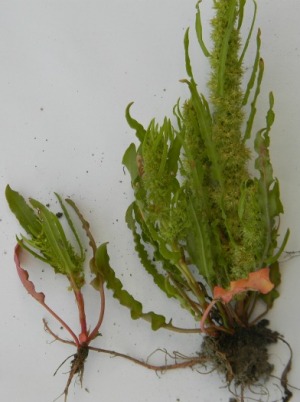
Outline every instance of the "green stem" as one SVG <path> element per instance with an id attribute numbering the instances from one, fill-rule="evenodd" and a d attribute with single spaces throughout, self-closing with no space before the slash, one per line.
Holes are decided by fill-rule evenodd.
<path id="1" fill-rule="evenodd" d="M 177 265 L 180 271 L 185 277 L 191 289 L 196 296 L 203 310 L 204 309 L 205 309 L 207 305 L 207 302 L 206 302 L 204 293 L 203 293 L 194 277 L 190 271 L 189 268 L 183 259 L 181 259 L 178 263 Z"/>

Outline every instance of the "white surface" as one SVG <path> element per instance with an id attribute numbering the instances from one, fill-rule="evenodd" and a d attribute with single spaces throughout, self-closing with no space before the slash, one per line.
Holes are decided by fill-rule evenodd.
<path id="1" fill-rule="evenodd" d="M 64 196 L 72 196 L 90 221 L 94 235 L 99 242 L 108 241 L 112 264 L 130 291 L 144 302 L 145 307 L 165 314 L 179 325 L 195 326 L 191 318 L 173 302 L 165 299 L 142 270 L 133 251 L 131 236 L 124 222 L 124 213 L 132 198 L 129 176 L 123 173 L 121 162 L 123 153 L 134 137 L 124 118 L 124 109 L 129 102 L 134 100 L 133 115 L 146 125 L 152 117 L 171 115 L 173 105 L 179 97 L 186 98 L 187 90 L 178 80 L 185 77 L 182 40 L 185 28 L 194 24 L 194 0 L 105 0 L 92 1 L 2 0 L 0 4 L 0 133 L 1 138 L 0 179 L 1 212 L 0 233 L 1 276 L 0 295 L 1 326 L 0 333 L 0 396 L 2 401 L 23 402 L 51 402 L 63 390 L 67 378 L 68 364 L 53 378 L 53 373 L 62 360 L 73 352 L 72 348 L 57 342 L 50 344 L 52 338 L 44 332 L 41 320 L 48 315 L 26 292 L 18 280 L 13 261 L 14 236 L 21 231 L 7 207 L 3 193 L 7 183 L 26 196 L 32 196 L 55 206 L 52 192 L 56 191 Z M 285 213 L 282 219 L 282 233 L 290 226 L 291 234 L 288 250 L 299 250 L 300 243 L 299 193 L 300 189 L 299 164 L 299 99 L 300 87 L 299 28 L 300 2 L 293 0 L 258 0 L 259 11 L 258 24 L 262 29 L 263 41 L 262 52 L 267 65 L 260 106 L 265 107 L 268 91 L 273 89 L 276 101 L 276 123 L 272 133 L 272 157 L 274 169 L 280 181 Z M 160 376 L 122 360 L 90 353 L 85 372 L 83 389 L 71 384 L 68 401 L 143 402 L 150 401 L 161 402 L 228 401 L 229 395 L 216 374 L 206 376 L 187 370 L 166 373 Z M 200 343 L 198 335 L 172 335 L 163 330 L 153 333 L 147 323 L 131 321 L 128 311 L 117 303 L 107 290 L 107 309 L 101 337 L 95 344 L 143 358 L 159 347 L 188 354 L 196 351 Z M 300 372 L 299 319 L 299 259 L 294 259 L 282 265 L 283 279 L 280 298 L 269 316 L 272 320 L 272 328 L 284 333 L 294 350 L 294 366 L 290 382 L 297 386 Z M 35 264 L 37 289 L 45 291 L 48 303 L 56 307 L 73 327 L 77 328 L 77 317 L 72 297 L 65 292 L 65 283 L 48 270 L 43 274 Z M 199 58 L 193 37 L 192 53 L 199 81 L 207 78 L 208 66 Z M 280 371 L 287 356 L 286 349 L 279 346 L 271 353 Z M 90 299 L 88 320 L 92 323 L 97 313 L 97 300 Z M 202 4 L 207 38 L 209 8 L 212 1 L 206 0 Z M 259 109 L 257 123 L 264 123 L 264 109 Z M 281 397 L 279 392 L 268 400 Z M 300 400 L 299 391 L 293 400 Z"/>

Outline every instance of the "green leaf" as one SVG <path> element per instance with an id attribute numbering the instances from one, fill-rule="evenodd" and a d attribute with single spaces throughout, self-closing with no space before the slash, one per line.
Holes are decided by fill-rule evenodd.
<path id="1" fill-rule="evenodd" d="M 70 205 L 76 214 L 80 221 L 82 225 L 82 228 L 84 231 L 89 240 L 89 244 L 91 247 L 94 253 L 95 253 L 97 246 L 96 248 L 96 243 L 90 231 L 90 226 L 89 222 L 85 219 L 83 215 L 80 211 L 78 207 L 72 199 L 68 198 L 64 201 L 69 205 Z M 71 228 L 73 232 L 72 225 L 73 227 L 73 225 L 71 221 L 69 223 L 69 218 L 68 220 L 69 225 Z M 78 239 L 76 240 L 80 242 L 78 235 L 77 234 Z"/>
<path id="2" fill-rule="evenodd" d="M 207 107 L 208 104 L 204 97 L 199 95 L 196 85 L 194 81 L 183 80 L 180 82 L 186 83 L 190 89 L 191 95 L 192 104 L 196 113 L 197 120 L 199 128 L 199 133 L 204 142 L 207 154 L 212 164 L 212 170 L 215 178 L 221 186 L 223 182 L 223 177 L 222 173 L 218 159 L 218 155 L 216 150 L 215 145 L 212 139 L 212 118 L 208 108 Z"/>
<path id="3" fill-rule="evenodd" d="M 246 0 L 239 0 L 240 5 L 239 3 L 238 16 L 238 29 L 240 29 L 242 25 L 244 16 L 244 10 L 246 2 Z"/>
<path id="4" fill-rule="evenodd" d="M 247 181 L 241 184 L 240 191 L 240 197 L 238 205 L 238 216 L 241 221 L 242 219 L 244 214 L 245 206 L 247 191 L 247 187 L 250 180 L 247 180 Z"/>
<path id="5" fill-rule="evenodd" d="M 173 110 L 173 114 L 176 118 L 177 124 L 180 132 L 182 130 L 182 126 L 181 121 L 182 123 L 183 117 L 180 108 L 180 99 L 178 99 L 177 103 L 174 105 Z"/>
<path id="6" fill-rule="evenodd" d="M 22 235 L 17 239 L 20 246 L 28 251 L 35 257 L 48 264 L 54 268 L 55 272 L 66 275 L 80 288 L 84 283 L 83 263 L 85 258 L 85 255 L 77 233 L 66 208 L 64 206 L 60 197 L 56 194 L 65 214 L 68 223 L 75 237 L 80 249 L 80 256 L 75 252 L 72 245 L 68 240 L 61 224 L 57 216 L 41 203 L 34 199 L 30 199 L 31 208 L 20 194 L 12 190 L 7 185 L 6 196 L 11 209 L 22 226 L 28 234 L 28 238 Z M 35 213 L 34 209 L 38 210 Z"/>
<path id="7" fill-rule="evenodd" d="M 125 115 L 127 121 L 129 125 L 132 129 L 136 130 L 136 135 L 140 142 L 141 140 L 141 143 L 144 139 L 144 138 L 146 131 L 142 125 L 136 120 L 131 117 L 130 111 L 131 107 L 133 104 L 133 102 L 132 102 L 127 106 L 126 110 Z"/>
<path id="8" fill-rule="evenodd" d="M 72 221 L 69 214 L 67 209 L 64 204 L 59 194 L 55 193 L 55 197 L 56 196 L 63 211 L 64 215 L 73 234 L 75 238 L 79 248 L 80 252 L 80 257 L 83 261 L 85 257 L 85 255 L 82 243 L 81 244 L 80 238 Z M 83 217 L 80 212 L 75 203 L 70 199 L 66 199 L 65 201 L 73 208 L 79 218 L 81 219 L 82 223 L 89 226 L 88 222 L 84 221 Z"/>
<path id="9" fill-rule="evenodd" d="M 256 19 L 257 9 L 257 4 L 255 0 L 253 0 L 254 7 L 254 11 L 253 15 L 250 30 L 249 28 L 247 39 L 246 39 L 244 47 L 239 60 L 239 64 L 242 64 L 243 60 L 249 45 L 253 30 Z M 246 1 L 247 0 L 240 0 L 239 15 L 238 29 L 240 29 L 242 25 L 244 13 L 244 8 Z"/>
<path id="10" fill-rule="evenodd" d="M 98 249 L 97 249 L 95 261 L 97 270 L 102 274 L 105 279 L 107 287 L 113 291 L 113 297 L 119 301 L 121 305 L 125 306 L 130 309 L 131 317 L 134 319 L 142 318 L 150 322 L 153 330 L 156 330 L 162 327 L 168 326 L 164 317 L 153 312 L 144 313 L 143 308 L 141 303 L 135 299 L 127 291 L 123 289 L 123 286 L 121 282 L 116 276 L 114 271 L 111 267 L 109 263 L 109 257 L 107 251 L 107 243 L 100 245 Z M 95 283 L 91 283 L 95 286 Z"/>
<path id="11" fill-rule="evenodd" d="M 193 76 L 190 59 L 189 54 L 189 28 L 188 28 L 185 33 L 184 40 L 185 59 L 185 61 L 186 71 L 188 75 L 192 80 Z"/>
<path id="12" fill-rule="evenodd" d="M 133 184 L 138 176 L 137 156 L 136 146 L 132 142 L 125 152 L 123 157 L 122 162 L 129 172 L 131 177 L 131 181 Z"/>
<path id="13" fill-rule="evenodd" d="M 246 124 L 246 128 L 243 141 L 245 141 L 251 137 L 251 135 L 253 124 L 257 109 L 256 110 L 256 105 L 257 101 L 260 91 L 260 87 L 262 82 L 264 70 L 264 63 L 262 59 L 259 59 L 258 66 L 258 74 L 257 78 L 256 89 L 253 100 L 251 103 L 251 107 L 249 116 Z M 251 81 L 251 77 L 249 83 L 251 85 L 252 85 Z M 245 97 L 246 96 L 247 96 L 247 91 L 246 93 Z M 246 99 L 243 101 L 247 101 L 247 98 Z"/>
<path id="14" fill-rule="evenodd" d="M 261 32 L 259 28 L 258 30 L 256 40 L 256 53 L 254 63 L 252 70 L 246 89 L 243 99 L 242 104 L 244 106 L 247 104 L 251 91 L 254 86 L 257 72 L 259 68 L 262 68 L 259 65 L 261 57 L 260 57 L 261 37 Z M 258 87 L 258 92 L 257 96 L 259 93 L 260 87 L 259 89 Z M 261 78 L 260 81 L 259 86 L 261 82 Z M 255 103 L 254 101 L 254 105 L 255 107 Z"/>
<path id="15" fill-rule="evenodd" d="M 43 253 L 47 255 L 51 260 L 54 265 L 59 272 L 65 275 L 72 275 L 76 269 L 76 267 L 70 256 L 70 244 L 67 239 L 61 224 L 58 219 L 56 215 L 49 211 L 43 204 L 38 201 L 34 199 L 30 199 L 30 203 L 34 208 L 38 209 L 43 232 L 44 235 L 47 240 Z"/>
<path id="16" fill-rule="evenodd" d="M 206 280 L 209 284 L 213 283 L 215 278 L 215 274 L 213 266 L 211 243 L 210 244 L 209 228 L 207 224 L 202 217 L 198 219 L 194 204 L 192 200 L 191 200 L 188 206 L 191 219 L 193 223 L 190 233 L 187 239 L 187 247 L 191 258 L 193 262 L 197 267 L 201 275 L 203 275 Z"/>
<path id="17" fill-rule="evenodd" d="M 170 261 L 171 263 L 176 264 L 177 264 L 181 257 L 181 256 L 180 252 L 179 252 L 172 250 L 168 244 L 166 244 L 165 240 L 158 232 L 156 228 L 153 224 L 149 223 L 147 225 L 150 235 L 155 242 L 157 242 L 159 251 L 163 258 Z"/>
<path id="18" fill-rule="evenodd" d="M 271 257 L 267 260 L 267 265 L 272 265 L 276 263 L 283 252 L 286 246 L 287 242 L 289 238 L 290 232 L 289 228 L 286 232 L 281 245 L 279 249 L 275 255 Z"/>
<path id="19" fill-rule="evenodd" d="M 11 189 L 8 184 L 5 191 L 6 198 L 10 208 L 16 217 L 20 224 L 27 233 L 35 237 L 40 235 L 42 229 L 41 224 L 37 216 L 32 208 L 28 206 L 28 205 L 22 196 L 17 192 Z"/>
<path id="20" fill-rule="evenodd" d="M 194 315 L 196 309 L 194 304 L 186 292 L 190 287 L 179 268 L 165 258 L 163 256 L 160 252 L 157 242 L 153 240 L 135 202 L 128 208 L 126 215 L 126 221 L 134 236 L 135 248 L 142 264 L 146 270 L 153 278 L 154 282 L 161 290 L 165 292 L 167 296 L 176 298 L 180 303 L 180 305 Z M 155 264 L 150 258 L 142 242 L 142 241 L 152 247 L 154 251 L 153 253 Z M 158 269 L 157 264 L 161 264 L 162 271 L 166 273 L 166 276 L 161 274 Z M 137 230 L 140 229 L 142 234 L 142 239 Z M 136 227 L 137 224 L 139 228 Z"/>
<path id="21" fill-rule="evenodd" d="M 155 284 L 162 290 L 166 293 L 168 297 L 174 297 L 177 293 L 175 288 L 170 287 L 166 290 L 166 277 L 158 272 L 155 264 L 151 260 L 143 244 L 142 245 L 141 237 L 137 231 L 136 225 L 137 213 L 136 209 L 137 209 L 136 205 L 137 204 L 133 203 L 128 207 L 125 218 L 128 227 L 132 232 L 135 245 L 135 249 L 143 266 L 146 270 L 153 278 Z M 145 226 L 143 229 L 143 233 L 145 233 Z M 150 244 L 155 247 L 153 243 Z M 152 238 L 148 238 L 149 241 Z"/>
<path id="22" fill-rule="evenodd" d="M 199 5 L 202 0 L 199 0 L 196 6 L 197 11 L 196 15 L 195 28 L 198 41 L 202 51 L 205 56 L 209 58 L 210 54 L 203 40 L 202 33 L 202 25 L 201 18 L 200 7 Z"/>
<path id="23" fill-rule="evenodd" d="M 274 98 L 272 92 L 269 95 L 269 109 L 266 118 L 266 127 L 258 131 L 255 139 L 254 148 L 258 155 L 255 161 L 255 168 L 259 171 L 260 175 L 258 180 L 259 198 L 266 235 L 266 239 L 262 258 L 262 262 L 273 260 L 273 252 L 277 244 L 277 229 L 275 228 L 276 220 L 281 213 L 283 213 L 283 207 L 280 198 L 280 193 L 278 180 L 273 177 L 273 168 L 270 160 L 269 149 L 270 140 L 269 135 L 275 116 L 273 109 L 274 103 Z M 281 253 L 287 241 L 289 231 L 286 233 L 282 246 L 279 251 Z"/>
<path id="24" fill-rule="evenodd" d="M 180 154 L 182 146 L 182 142 L 179 136 L 178 135 L 170 145 L 168 153 L 168 162 L 167 160 L 169 174 L 170 173 L 175 177 L 177 173 Z"/>
<path id="25" fill-rule="evenodd" d="M 277 289 L 281 282 L 281 275 L 279 267 L 279 264 L 276 260 L 270 267 L 270 279 L 271 281 L 274 285 L 275 286 L 272 291 L 265 295 L 261 294 L 259 295 L 260 297 L 266 304 L 269 309 L 272 307 L 275 300 L 280 295 Z"/>

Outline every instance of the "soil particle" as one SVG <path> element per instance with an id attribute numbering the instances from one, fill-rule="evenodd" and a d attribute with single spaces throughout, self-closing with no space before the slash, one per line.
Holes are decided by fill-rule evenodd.
<path id="1" fill-rule="evenodd" d="M 201 352 L 204 355 L 210 360 L 216 370 L 224 374 L 228 383 L 234 382 L 236 386 L 248 387 L 256 383 L 261 380 L 267 380 L 273 370 L 273 365 L 269 363 L 268 345 L 277 342 L 279 334 L 267 328 L 269 322 L 266 320 L 262 320 L 257 325 L 243 328 L 237 328 L 233 335 L 222 333 L 218 338 L 205 337 L 202 345 Z"/>

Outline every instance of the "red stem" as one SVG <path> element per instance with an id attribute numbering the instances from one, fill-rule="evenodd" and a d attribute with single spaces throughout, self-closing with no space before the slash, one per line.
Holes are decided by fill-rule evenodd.
<path id="1" fill-rule="evenodd" d="M 79 338 L 80 344 L 85 343 L 87 342 L 88 338 L 88 333 L 86 319 L 85 311 L 84 300 L 83 296 L 80 290 L 76 289 L 74 292 L 78 308 L 79 314 L 79 318 L 81 329 L 81 333 L 79 334 Z"/>
<path id="2" fill-rule="evenodd" d="M 59 341 L 63 343 L 69 344 L 75 346 L 77 346 L 74 342 L 64 339 L 61 338 L 52 331 L 48 325 L 47 321 L 44 319 L 43 318 L 44 328 L 46 332 L 47 332 L 55 338 L 55 340 Z"/>
<path id="3" fill-rule="evenodd" d="M 79 320 L 81 328 L 81 332 L 79 335 L 79 341 L 80 345 L 87 342 L 88 337 L 88 333 L 86 319 L 85 308 L 84 303 L 84 299 L 81 291 L 76 284 L 75 280 L 72 276 L 68 276 L 69 281 L 74 293 L 77 305 L 79 314 Z"/>
<path id="4" fill-rule="evenodd" d="M 100 328 L 103 321 L 105 309 L 105 295 L 103 285 L 103 283 L 101 283 L 99 288 L 100 298 L 100 302 L 101 304 L 99 318 L 97 323 L 95 327 L 91 333 L 88 337 L 87 343 L 91 342 L 98 334 Z"/>
<path id="5" fill-rule="evenodd" d="M 200 328 L 202 332 L 208 334 L 210 333 L 205 326 L 205 322 L 208 317 L 211 310 L 218 301 L 219 300 L 212 300 L 210 304 L 207 307 L 204 312 L 200 322 Z"/>
<path id="6" fill-rule="evenodd" d="M 44 307 L 63 327 L 67 330 L 74 340 L 77 348 L 80 344 L 79 340 L 75 334 L 67 324 L 45 303 L 45 295 L 41 292 L 37 292 L 33 283 L 29 280 L 29 276 L 28 272 L 21 267 L 20 260 L 21 247 L 18 243 L 15 248 L 14 259 L 19 277 L 23 285 L 30 295 Z"/>
<path id="7" fill-rule="evenodd" d="M 41 303 L 48 312 L 68 331 L 74 340 L 77 347 L 81 346 L 80 345 L 80 342 L 76 335 L 75 334 L 67 324 L 46 304 L 45 303 Z"/>

